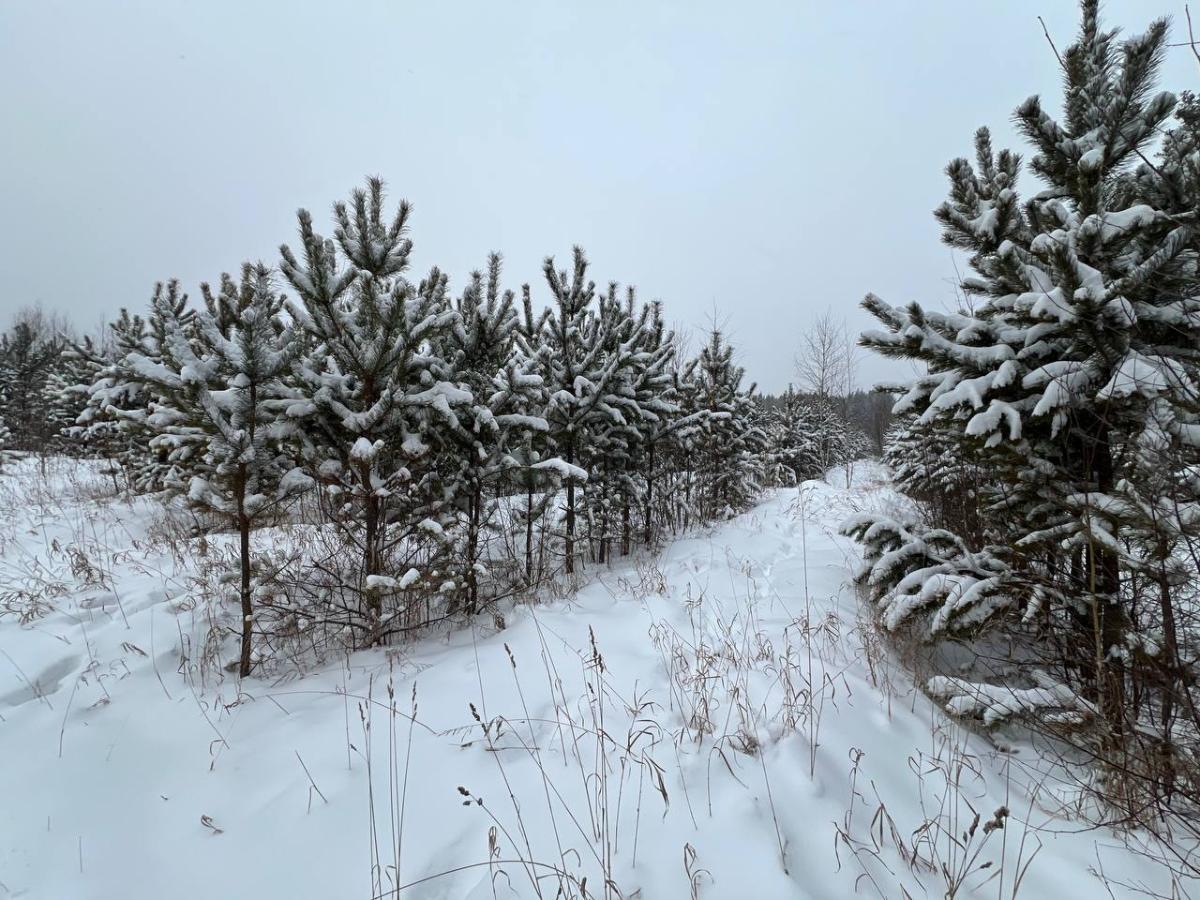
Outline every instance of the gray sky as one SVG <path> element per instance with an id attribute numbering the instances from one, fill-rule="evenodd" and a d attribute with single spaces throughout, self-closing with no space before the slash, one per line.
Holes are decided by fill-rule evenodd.
<path id="1" fill-rule="evenodd" d="M 372 173 L 413 203 L 414 275 L 437 263 L 459 287 L 493 248 L 504 253 L 509 286 L 530 280 L 543 301 L 540 262 L 549 253 L 566 262 L 574 242 L 586 247 L 597 282 L 634 283 L 643 299 L 663 299 L 668 319 L 702 328 L 715 308 L 727 318 L 747 372 L 767 391 L 786 385 L 802 332 L 818 313 L 830 307 L 857 330 L 870 324 L 856 304 L 869 289 L 894 302 L 950 303 L 953 266 L 930 212 L 945 195 L 944 164 L 970 151 L 974 128 L 992 125 L 998 145 L 1011 143 L 1010 110 L 1033 92 L 1057 98 L 1058 72 L 1035 16 L 1043 14 L 1060 49 L 1076 31 L 1076 5 L 1066 0 L 875 2 L 495 2 L 240 2 L 0 0 L 0 271 L 0 317 L 38 301 L 88 327 L 125 305 L 141 309 L 156 280 L 177 275 L 190 290 L 250 257 L 276 263 L 278 243 L 295 241 L 294 209 L 305 205 L 325 224 L 331 204 Z M 1109 23 L 1140 31 L 1154 14 L 1175 15 L 1174 40 L 1186 40 L 1182 1 L 1107 0 Z M 1172 49 L 1163 84 L 1173 90 L 1196 87 L 1200 70 L 1185 48 Z M 863 359 L 859 380 L 869 382 L 897 371 L 884 361 Z"/>

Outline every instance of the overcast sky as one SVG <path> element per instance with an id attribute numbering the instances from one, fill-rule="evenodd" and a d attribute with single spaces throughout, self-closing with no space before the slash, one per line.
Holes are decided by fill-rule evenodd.
<path id="1" fill-rule="evenodd" d="M 277 262 L 280 242 L 294 242 L 296 207 L 306 206 L 325 224 L 332 203 L 374 173 L 413 203 L 414 277 L 437 263 L 459 287 L 492 249 L 503 252 L 510 286 L 530 280 L 544 302 L 539 263 L 549 253 L 565 263 L 575 242 L 587 249 L 597 282 L 634 283 L 643 299 L 662 299 L 668 320 L 702 328 L 715 311 L 727 319 L 749 376 L 771 391 L 789 382 L 802 331 L 828 307 L 857 330 L 870 324 L 856 305 L 867 290 L 899 302 L 950 303 L 954 267 L 930 213 L 945 195 L 944 163 L 969 151 L 975 127 L 991 124 L 1001 143 L 1011 143 L 1010 110 L 1033 92 L 1057 98 L 1058 70 L 1036 17 L 1040 12 L 1061 48 L 1076 32 L 1076 6 L 1067 0 L 925 0 L 921 2 L 524 2 L 237 2 L 0 0 L 0 315 L 37 302 L 90 326 L 124 306 L 144 307 L 155 281 L 176 275 L 198 297 L 197 285 L 249 258 Z M 1175 41 L 1186 39 L 1182 1 L 1107 0 L 1108 21 L 1133 32 L 1161 13 L 1176 17 Z M 1185 48 L 1176 48 L 1165 69 L 1164 85 L 1173 90 L 1196 87 L 1200 70 Z M 863 360 L 862 382 L 889 375 L 888 363 Z"/>

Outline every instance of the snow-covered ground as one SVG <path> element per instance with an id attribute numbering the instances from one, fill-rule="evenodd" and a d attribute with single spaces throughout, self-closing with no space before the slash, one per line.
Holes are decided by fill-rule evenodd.
<path id="1" fill-rule="evenodd" d="M 193 557 L 170 539 L 154 500 L 118 502 L 56 462 L 48 489 L 29 463 L 1 476 L 0 591 L 0 634 L 0 898 L 367 898 L 409 884 L 399 897 L 462 898 L 559 896 L 678 898 L 1122 897 L 1144 889 L 1171 896 L 1166 872 L 1114 835 L 1065 816 L 1052 774 L 1038 776 L 1027 746 L 1001 751 L 946 719 L 908 680 L 864 621 L 849 577 L 858 557 L 836 528 L 852 512 L 897 502 L 879 468 L 859 463 L 853 475 L 776 493 L 747 515 L 612 568 L 591 569 L 578 592 L 504 610 L 502 621 L 444 632 L 391 652 L 363 652 L 295 678 L 238 684 L 218 667 L 201 666 L 206 610 L 197 600 Z M 1002 830 L 987 826 L 1001 806 L 1011 811 Z"/>

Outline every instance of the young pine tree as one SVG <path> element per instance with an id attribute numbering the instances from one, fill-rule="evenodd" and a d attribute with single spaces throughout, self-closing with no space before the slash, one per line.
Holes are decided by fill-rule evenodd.
<path id="1" fill-rule="evenodd" d="M 742 387 L 744 370 L 733 363 L 733 348 L 719 331 L 713 329 L 708 343 L 701 350 L 697 367 L 698 407 L 704 412 L 704 428 L 697 442 L 699 502 L 702 517 L 710 518 L 732 514 L 749 506 L 762 488 L 762 453 L 765 437 L 754 421 L 753 384 L 748 390 Z"/>
<path id="2" fill-rule="evenodd" d="M 303 259 L 283 245 L 281 270 L 300 298 L 290 309 L 294 319 L 306 334 L 312 353 L 298 368 L 298 390 L 303 399 L 293 405 L 289 414 L 304 418 L 317 455 L 313 475 L 322 483 L 351 542 L 361 549 L 359 581 L 364 607 L 367 643 L 375 644 L 384 638 L 384 601 L 424 574 L 413 565 L 398 580 L 386 572 L 389 552 L 401 546 L 416 563 L 415 544 L 443 543 L 444 529 L 451 522 L 454 506 L 438 481 L 437 450 L 461 424 L 455 412 L 470 402 L 473 396 L 454 385 L 447 363 L 436 352 L 457 317 L 446 296 L 446 278 L 436 270 L 418 286 L 404 279 L 412 244 L 406 236 L 409 206 L 403 202 L 390 221 L 384 217 L 384 185 L 372 178 L 365 190 L 355 190 L 349 204 L 336 204 L 334 240 L 317 235 L 307 210 L 298 213 Z"/>
<path id="3" fill-rule="evenodd" d="M 812 421 L 804 398 L 789 384 L 787 390 L 779 399 L 779 403 L 766 414 L 763 429 L 766 435 L 766 460 L 769 480 L 778 485 L 794 486 L 805 480 L 821 477 L 824 472 L 821 442 L 816 423 Z"/>
<path id="4" fill-rule="evenodd" d="M 65 342 L 59 335 L 49 332 L 41 317 L 28 316 L 19 320 L 9 332 L 0 337 L 0 412 L 10 429 L 12 448 L 28 451 L 43 451 L 51 435 L 47 414 L 46 383 L 57 367 Z"/>
<path id="5" fill-rule="evenodd" d="M 535 465 L 540 460 L 528 460 L 528 449 L 549 430 L 546 421 L 538 414 L 541 378 L 523 371 L 517 352 L 518 319 L 512 291 L 500 291 L 501 258 L 495 253 L 489 259 L 486 280 L 482 272 L 474 272 L 469 283 L 455 303 L 456 321 L 446 334 L 444 356 L 460 387 L 474 399 L 457 413 L 459 428 L 451 430 L 453 449 L 447 483 L 454 490 L 465 519 L 465 535 L 463 541 L 464 611 L 470 614 L 478 610 L 481 576 L 487 575 L 484 537 L 497 515 L 499 484 L 518 470 Z"/>
<path id="6" fill-rule="evenodd" d="M 180 474 L 165 449 L 150 446 L 157 432 L 148 420 L 160 400 L 152 385 L 147 384 L 130 363 L 133 358 L 154 362 L 162 361 L 162 346 L 169 329 L 178 327 L 191 334 L 194 312 L 187 304 L 187 298 L 176 281 L 156 284 L 148 317 L 132 315 L 124 308 L 110 328 L 111 347 L 95 369 L 95 381 L 89 386 L 87 406 L 76 421 L 84 439 L 101 454 L 113 459 L 124 473 L 127 486 L 135 492 L 152 492 L 162 490 L 178 481 Z"/>
<path id="7" fill-rule="evenodd" d="M 106 361 L 90 336 L 80 342 L 69 342 L 61 354 L 60 363 L 48 377 L 43 392 L 47 419 L 48 445 L 56 451 L 76 456 L 90 455 L 92 450 L 78 423 L 88 406 L 90 388 L 96 381 Z"/>
<path id="8" fill-rule="evenodd" d="M 575 571 L 578 501 L 581 488 L 586 481 L 592 460 L 595 431 L 607 415 L 601 408 L 616 377 L 621 362 L 605 350 L 609 323 L 600 318 L 592 307 L 595 291 L 595 284 L 587 279 L 587 262 L 582 250 L 576 246 L 572 273 L 556 271 L 552 257 L 545 260 L 544 273 L 555 301 L 551 309 L 538 320 L 536 357 L 531 362 L 532 371 L 540 376 L 547 395 L 545 414 L 551 439 L 560 462 L 557 468 L 566 487 L 563 540 L 564 570 L 569 575 Z M 532 332 L 535 326 L 531 321 L 526 328 Z"/>
<path id="9" fill-rule="evenodd" d="M 963 436 L 993 471 L 995 523 L 1021 577 L 1005 587 L 1011 604 L 1042 603 L 1047 585 L 1074 623 L 1080 675 L 1114 734 L 1122 730 L 1132 618 L 1121 591 L 1127 560 L 1119 539 L 1137 524 L 1129 505 L 1157 503 L 1157 498 L 1140 494 L 1129 448 L 1160 440 L 1195 455 L 1195 389 L 1200 373 L 1197 263 L 1200 239 L 1193 224 L 1196 193 L 1188 194 L 1188 169 L 1167 156 L 1164 167 L 1147 163 L 1145 153 L 1165 124 L 1176 100 L 1153 86 L 1166 49 L 1167 23 L 1156 21 L 1145 33 L 1118 43 L 1116 32 L 1101 28 L 1098 0 L 1083 0 L 1080 37 L 1062 55 L 1065 84 L 1064 115 L 1057 119 L 1033 96 L 1016 109 L 1016 123 L 1034 151 L 1029 167 L 1044 184 L 1023 204 L 1016 191 L 1022 161 L 1008 150 L 994 154 L 986 128 L 976 134 L 976 163 L 958 159 L 949 164 L 950 197 L 937 211 L 945 242 L 972 254 L 963 290 L 977 300 L 973 308 L 947 314 L 912 306 L 896 309 L 871 296 L 863 303 L 887 328 L 866 334 L 863 343 L 888 355 L 925 362 L 930 372 L 914 382 L 898 407 L 918 414 L 918 422 L 959 422 Z M 993 612 L 1006 607 L 987 599 Z"/>
<path id="10" fill-rule="evenodd" d="M 240 676 L 249 676 L 252 667 L 254 569 L 250 545 L 251 530 L 285 500 L 310 486 L 312 481 L 293 465 L 283 446 L 294 437 L 295 424 L 281 416 L 291 399 L 286 384 L 299 344 L 280 318 L 284 299 L 273 287 L 271 272 L 264 264 L 243 266 L 240 283 L 223 274 L 217 294 L 204 285 L 206 307 L 187 320 L 171 305 L 160 316 L 157 359 L 131 353 L 126 363 L 158 398 L 145 424 L 156 432 L 153 444 L 190 475 L 186 493 L 191 504 L 230 521 L 238 531 L 241 620 Z"/>

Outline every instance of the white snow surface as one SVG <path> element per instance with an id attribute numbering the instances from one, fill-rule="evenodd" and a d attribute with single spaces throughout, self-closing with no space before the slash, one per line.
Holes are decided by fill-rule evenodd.
<path id="1" fill-rule="evenodd" d="M 959 897 L 1009 897 L 1016 870 L 1033 855 L 1019 897 L 1108 897 L 1099 877 L 1168 893 L 1165 871 L 1114 834 L 1063 814 L 1070 797 L 1043 777 L 1028 745 L 1001 749 L 946 719 L 872 637 L 849 577 L 858 563 L 857 548 L 836 529 L 850 514 L 898 503 L 880 468 L 870 464 L 770 496 L 745 515 L 611 568 L 590 568 L 580 589 L 561 599 L 506 608 L 503 630 L 490 622 L 436 633 L 397 649 L 362 652 L 295 677 L 245 681 L 196 667 L 205 618 L 189 561 L 174 559 L 161 540 L 161 507 L 153 498 L 124 503 L 102 495 L 103 482 L 62 462 L 43 489 L 30 462 L 0 475 L 0 502 L 7 508 L 0 543 L 0 609 L 17 607 L 17 590 L 42 590 L 47 608 L 28 622 L 0 613 L 0 898 L 371 898 L 373 837 L 379 848 L 381 885 L 418 883 L 398 896 L 428 898 L 534 897 L 533 872 L 545 897 L 555 897 L 554 865 L 586 881 L 589 896 L 605 897 L 604 871 L 626 898 L 762 898 L 943 897 L 946 876 L 964 857 L 946 834 L 964 832 L 975 808 L 985 821 L 1003 804 L 1012 812 L 1006 828 L 989 834 Z M 965 757 L 973 760 L 959 792 L 946 792 L 946 773 Z M 99 576 L 71 566 L 69 546 L 87 554 Z M 924 845 L 914 835 L 929 819 L 940 823 Z M 907 863 L 898 842 L 931 863 Z M 489 867 L 489 828 L 494 825 L 497 850 Z M 237 655 L 232 641 L 222 644 L 222 663 Z M 406 720 L 415 689 L 418 725 Z M 468 704 L 491 726 L 485 737 Z M 389 682 L 398 714 L 389 715 Z"/>

